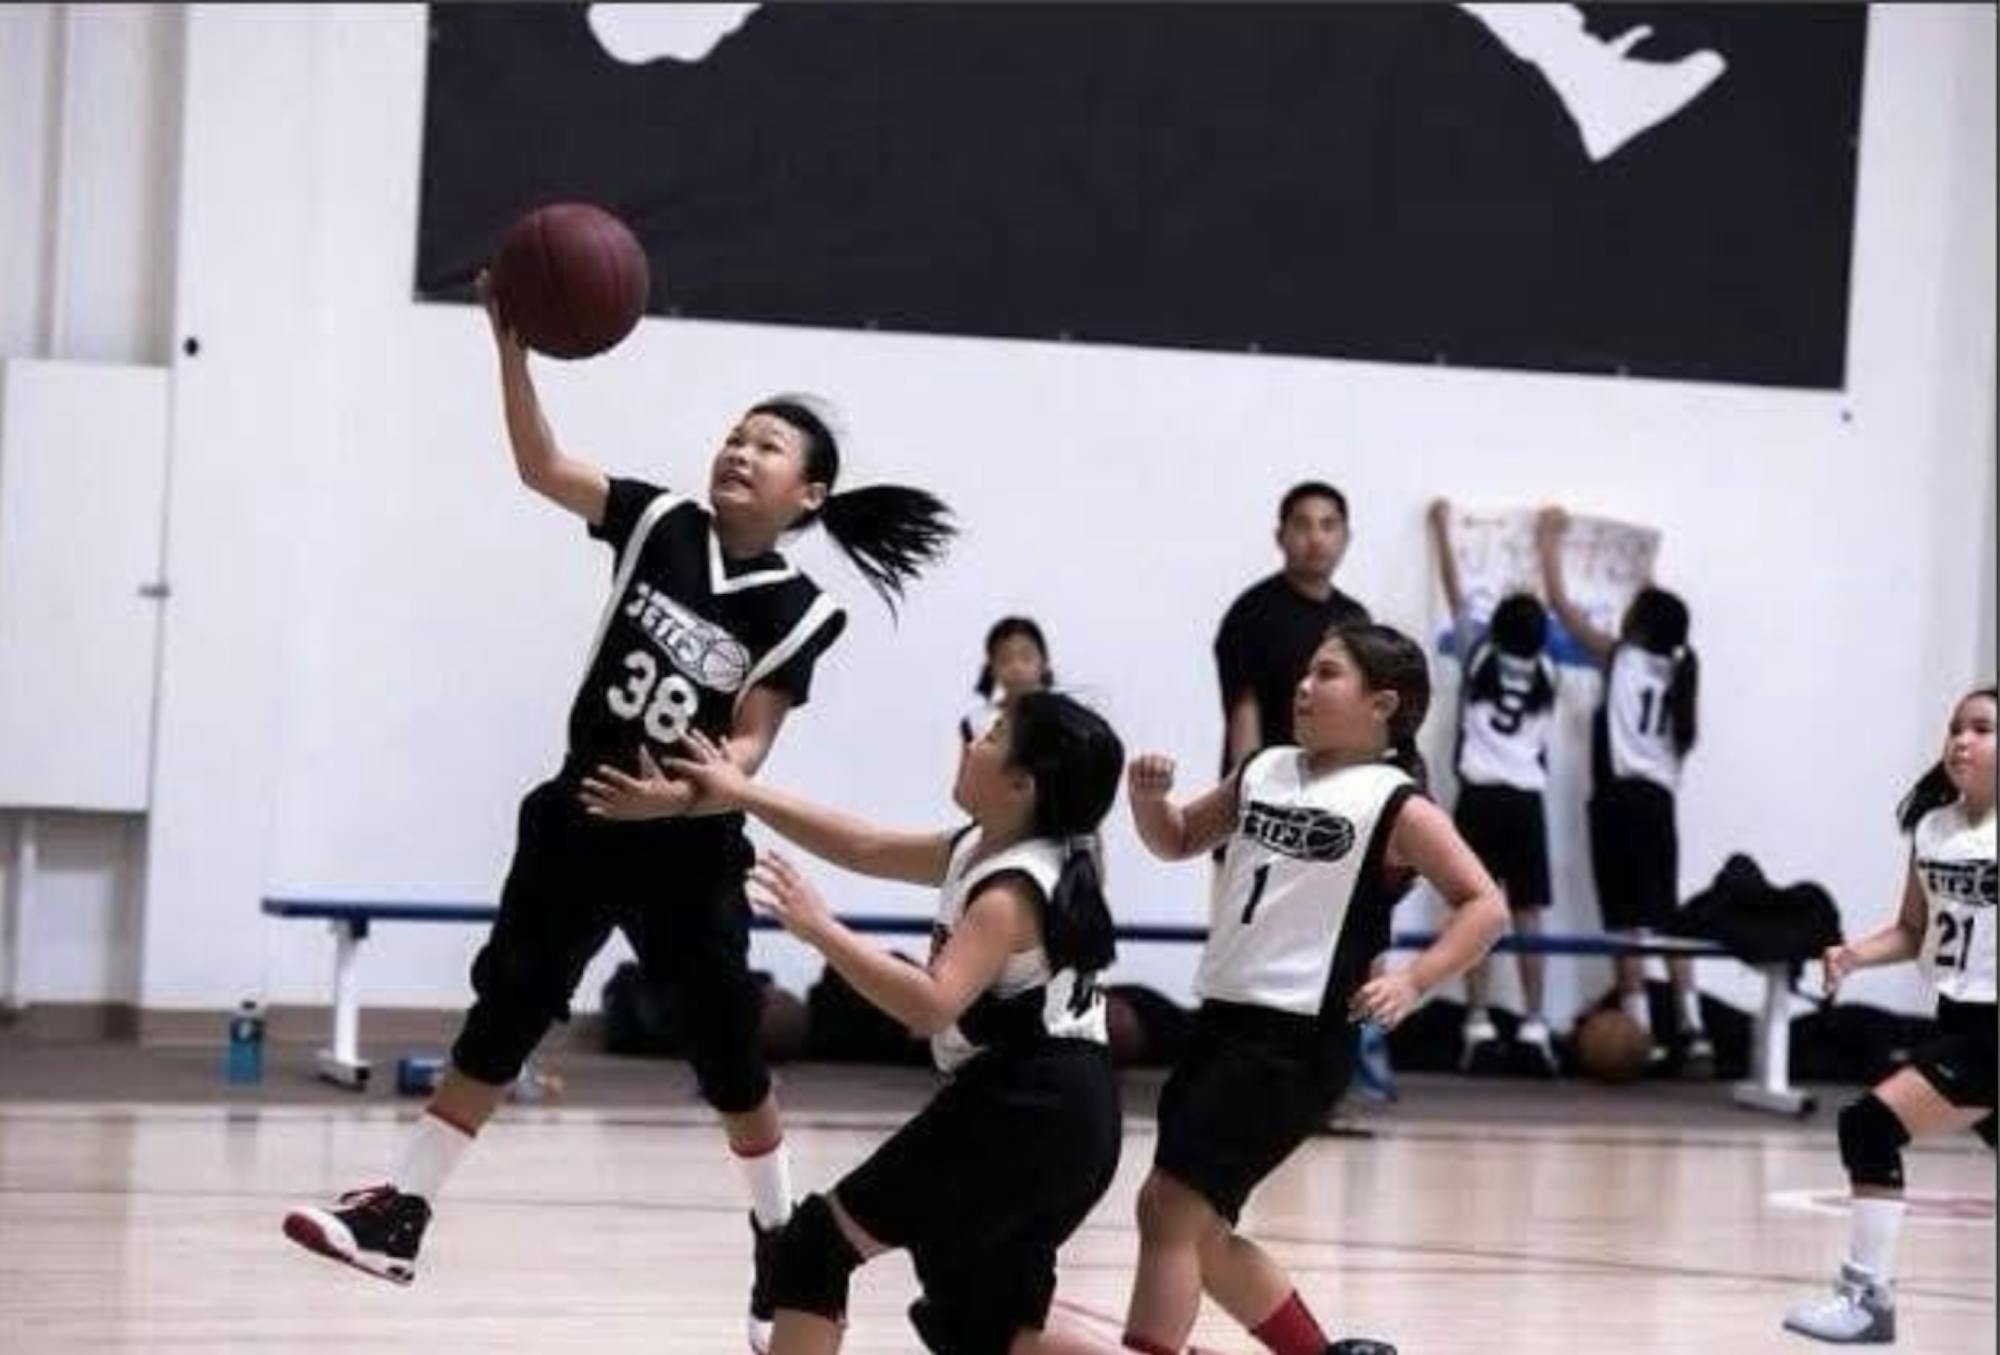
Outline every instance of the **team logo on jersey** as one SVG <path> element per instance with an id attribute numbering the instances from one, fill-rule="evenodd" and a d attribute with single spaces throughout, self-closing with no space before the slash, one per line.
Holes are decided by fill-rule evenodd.
<path id="1" fill-rule="evenodd" d="M 721 627 L 695 615 L 661 591 L 642 581 L 635 581 L 624 612 L 653 640 L 681 672 L 703 686 L 726 694 L 742 686 L 752 664 L 747 648 Z"/>
<path id="2" fill-rule="evenodd" d="M 1939 860 L 1921 859 L 1918 864 L 1929 892 L 1939 899 L 1974 907 L 1993 907 L 2000 898 L 2000 865 L 1993 861 L 1969 860 Z"/>
<path id="3" fill-rule="evenodd" d="M 1245 813 L 1241 833 L 1270 850 L 1292 858 L 1318 862 L 1339 861 L 1353 849 L 1356 834 L 1353 823 L 1344 817 L 1315 808 L 1276 806 L 1252 800 Z"/>

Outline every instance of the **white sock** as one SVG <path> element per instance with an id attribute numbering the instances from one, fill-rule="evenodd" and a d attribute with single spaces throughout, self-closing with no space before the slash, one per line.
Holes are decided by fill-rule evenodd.
<path id="1" fill-rule="evenodd" d="M 792 1201 L 788 1152 L 782 1139 L 771 1148 L 753 1156 L 731 1152 L 751 1200 L 753 1214 L 759 1226 L 768 1230 L 787 1223 L 792 1211 Z"/>
<path id="2" fill-rule="evenodd" d="M 1641 989 L 1624 992 L 1621 996 L 1621 1007 L 1625 1014 L 1650 1036 L 1652 1032 L 1650 1013 L 1650 1006 L 1646 992 Z"/>
<path id="3" fill-rule="evenodd" d="M 391 1178 L 399 1192 L 434 1201 L 474 1137 L 428 1110 L 420 1116 L 404 1147 L 402 1158 Z"/>
<path id="4" fill-rule="evenodd" d="M 1905 1211 L 1905 1203 L 1901 1198 L 1857 1197 L 1852 1202 L 1851 1262 L 1885 1285 L 1889 1282 L 1893 1266 L 1895 1249 Z"/>
<path id="5" fill-rule="evenodd" d="M 1468 1006 L 1465 1018 L 1465 1026 L 1469 1028 L 1478 1025 L 1487 1024 L 1490 1020 L 1489 1010 L 1484 1006 Z"/>
<path id="6" fill-rule="evenodd" d="M 1678 992 L 1678 1010 L 1681 1031 L 1686 1034 L 1697 1035 L 1703 1032 L 1698 992 L 1691 987 Z"/>

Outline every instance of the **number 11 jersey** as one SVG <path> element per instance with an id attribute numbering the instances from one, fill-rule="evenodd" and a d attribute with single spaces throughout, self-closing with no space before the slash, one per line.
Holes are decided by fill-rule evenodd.
<path id="1" fill-rule="evenodd" d="M 718 741 L 730 733 L 736 710 L 751 688 L 763 683 L 788 696 L 795 707 L 807 702 L 814 663 L 842 632 L 846 616 L 835 601 L 775 551 L 745 560 L 724 560 L 709 511 L 697 501 L 644 482 L 611 479 L 604 516 L 589 532 L 617 551 L 612 590 L 586 660 L 584 677 L 569 714 L 567 773 L 578 774 L 599 763 L 636 771 L 638 748 L 648 744 L 656 756 L 685 754 L 674 746 L 691 727 Z"/>

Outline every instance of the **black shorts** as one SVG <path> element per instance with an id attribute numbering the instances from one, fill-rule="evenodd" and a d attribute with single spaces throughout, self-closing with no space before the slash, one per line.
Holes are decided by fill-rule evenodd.
<path id="1" fill-rule="evenodd" d="M 1186 1050 L 1162 1089 L 1158 1111 L 1159 1132 L 1154 1162 L 1155 1168 L 1199 1195 L 1233 1228 L 1251 1191 L 1305 1141 L 1324 1127 L 1350 1080 L 1355 1040 L 1350 1028 L 1268 1008 L 1209 1001 L 1198 1008 Z"/>
<path id="2" fill-rule="evenodd" d="M 1056 1253 L 1105 1193 L 1117 1169 L 1122 1130 L 1119 1090 L 1108 1048 L 1094 1043 L 1062 1039 L 1017 1050 L 987 1050 L 962 1067 L 931 1102 L 834 1188 L 834 1197 L 861 1228 L 884 1245 L 909 1250 L 923 1293 L 910 1314 L 928 1349 L 951 1355 L 1004 1355 L 1020 1330 L 1042 1328 L 1054 1293 Z"/>
<path id="3" fill-rule="evenodd" d="M 1459 831 L 1473 851 L 1506 892 L 1508 905 L 1511 910 L 1535 910 L 1548 908 L 1552 891 L 1543 794 L 1510 786 L 1463 783 L 1453 815 Z"/>
<path id="4" fill-rule="evenodd" d="M 756 1108 L 769 1092 L 769 1078 L 755 1045 L 761 998 L 748 966 L 749 911 L 743 880 L 753 858 L 740 815 L 637 824 L 598 820 L 584 813 L 571 783 L 555 779 L 532 790 L 520 805 L 516 851 L 502 893 L 499 916 L 471 969 L 476 998 L 453 1050 L 453 1065 L 483 1082 L 510 1082 L 551 1022 L 568 1018 L 570 997 L 585 968 L 616 927 L 626 935 L 647 977 L 681 986 L 695 1072 L 704 1098 L 720 1112 L 738 1113 Z"/>
<path id="5" fill-rule="evenodd" d="M 1909 1064 L 1952 1105 L 1967 1109 L 1996 1107 L 1996 1061 L 2000 1059 L 2000 1035 L 1996 1035 L 1996 1009 L 1995 1004 L 1958 1002 L 1940 997 L 1937 1014 L 1938 1032 L 1914 1051 Z"/>
<path id="6" fill-rule="evenodd" d="M 1663 787 L 1637 777 L 1611 780 L 1593 792 L 1588 808 L 1592 864 L 1605 927 L 1610 931 L 1663 930 L 1678 907 L 1678 845 L 1674 794 Z"/>

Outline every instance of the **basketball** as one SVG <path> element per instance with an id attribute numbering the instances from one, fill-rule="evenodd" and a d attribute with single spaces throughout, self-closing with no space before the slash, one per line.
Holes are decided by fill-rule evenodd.
<path id="1" fill-rule="evenodd" d="M 1603 1009 L 1588 1014 L 1577 1025 L 1574 1035 L 1574 1047 L 1580 1072 L 1594 1080 L 1611 1083 L 1627 1082 L 1638 1078 L 1646 1069 L 1650 1055 L 1651 1041 L 1649 1034 L 1621 1010 Z"/>
<path id="2" fill-rule="evenodd" d="M 632 331 L 645 309 L 651 284 L 647 256 L 633 232 L 611 212 L 587 203 L 566 202 L 544 205 L 520 217 L 505 234 L 493 269 L 493 283 L 503 319 L 529 347 L 548 356 L 567 359 L 587 357 L 609 350 Z"/>

